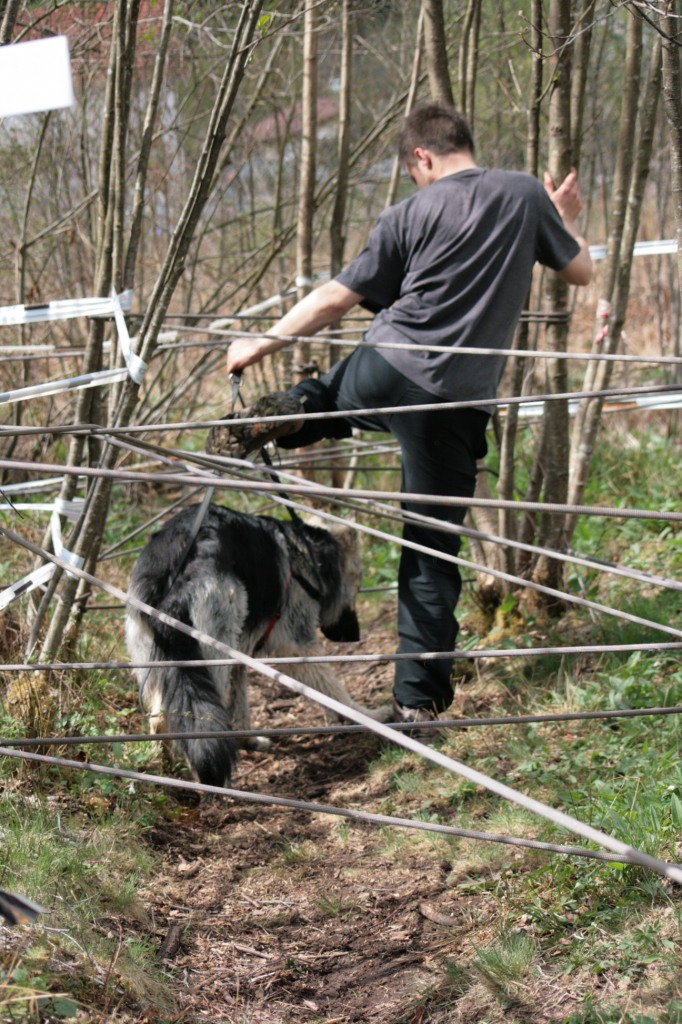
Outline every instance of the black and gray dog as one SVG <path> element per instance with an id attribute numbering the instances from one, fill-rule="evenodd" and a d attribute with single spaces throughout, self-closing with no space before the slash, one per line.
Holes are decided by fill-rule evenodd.
<path id="1" fill-rule="evenodd" d="M 325 653 L 316 629 L 334 641 L 358 641 L 360 632 L 354 605 L 362 576 L 356 534 L 349 528 L 320 529 L 296 520 L 291 523 L 264 516 L 246 515 L 211 504 L 196 534 L 197 506 L 185 508 L 154 534 L 135 564 L 129 595 L 244 653 L 261 657 L 312 657 Z M 245 665 L 234 664 L 136 669 L 140 698 L 154 732 L 190 732 L 250 729 L 250 717 Z M 125 636 L 132 661 L 199 661 L 225 658 L 221 652 L 128 605 Z M 228 786 L 238 747 L 233 738 L 208 738 L 174 740 L 173 751 L 185 758 L 194 776 L 204 784 Z M 367 710 L 356 703 L 327 664 L 297 664 L 283 669 L 296 679 L 350 707 Z M 390 704 L 366 713 L 383 722 L 391 717 Z"/>

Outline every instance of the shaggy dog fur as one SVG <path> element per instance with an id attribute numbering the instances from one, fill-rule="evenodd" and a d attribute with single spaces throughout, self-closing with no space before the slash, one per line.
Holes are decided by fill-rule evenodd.
<path id="1" fill-rule="evenodd" d="M 154 534 L 135 564 L 129 595 L 247 654 L 265 657 L 315 656 L 324 653 L 317 627 L 331 640 L 358 641 L 359 628 L 354 606 L 361 576 L 356 534 L 348 528 L 329 530 L 263 516 L 245 515 L 211 504 L 192 543 L 188 543 L 196 524 L 197 506 L 185 508 Z M 139 693 L 154 732 L 188 732 L 250 729 L 250 718 L 245 665 L 136 669 Z M 184 661 L 221 659 L 221 652 L 129 606 L 126 623 L 126 641 L 132 661 Z M 173 751 L 185 758 L 194 776 L 203 783 L 227 787 L 238 751 L 234 739 L 209 738 L 174 740 Z M 295 678 L 348 706 L 365 710 L 355 702 L 327 664 L 293 665 L 284 669 Z M 390 718 L 390 705 L 368 713 L 381 721 Z"/>

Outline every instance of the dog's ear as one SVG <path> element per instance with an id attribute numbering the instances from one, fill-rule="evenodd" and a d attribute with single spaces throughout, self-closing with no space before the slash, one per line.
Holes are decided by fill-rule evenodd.
<path id="1" fill-rule="evenodd" d="M 343 525 L 335 525 L 328 528 L 330 532 L 337 542 L 343 552 L 346 559 L 356 561 L 360 556 L 359 532 L 352 527 Z"/>
<path id="2" fill-rule="evenodd" d="M 349 604 L 354 602 L 362 580 L 362 569 L 361 554 L 358 531 L 351 527 L 345 526 L 333 526 L 329 531 L 336 543 L 340 558 L 340 564 L 342 580 L 348 588 L 346 598 Z"/>
<path id="3" fill-rule="evenodd" d="M 344 608 L 338 620 L 330 625 L 321 625 L 320 628 L 327 639 L 336 642 L 356 642 L 360 640 L 360 631 L 359 622 L 355 610 L 351 608 Z"/>

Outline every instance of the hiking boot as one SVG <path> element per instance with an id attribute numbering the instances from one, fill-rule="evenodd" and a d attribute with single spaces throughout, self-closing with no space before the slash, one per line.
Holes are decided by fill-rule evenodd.
<path id="1" fill-rule="evenodd" d="M 300 429 L 303 424 L 303 419 L 288 419 L 284 421 L 257 422 L 241 424 L 234 423 L 212 427 L 206 441 L 206 453 L 242 458 L 251 452 L 263 447 L 271 441 L 294 433 Z M 238 413 L 227 413 L 224 418 L 229 419 L 254 418 L 276 416 L 295 416 L 303 411 L 303 401 L 287 392 L 272 392 L 261 397 L 251 406 Z"/>
<path id="2" fill-rule="evenodd" d="M 399 730 L 423 743 L 432 743 L 444 737 L 444 732 L 434 726 L 424 725 L 428 723 L 438 721 L 438 714 L 431 708 L 422 706 L 417 708 L 405 707 L 393 701 L 394 721 L 398 723 L 415 723 L 413 728 Z"/>

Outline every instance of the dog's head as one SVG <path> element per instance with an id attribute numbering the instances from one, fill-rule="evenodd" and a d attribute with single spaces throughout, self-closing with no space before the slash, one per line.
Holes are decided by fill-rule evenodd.
<path id="1" fill-rule="evenodd" d="M 359 622 L 355 609 L 347 608 L 342 611 L 340 618 L 336 622 L 326 625 L 321 622 L 320 626 L 323 633 L 327 639 L 336 642 L 356 642 L 360 640 L 360 629 Z"/>
<path id="2" fill-rule="evenodd" d="M 353 643 L 359 640 L 359 626 L 355 612 L 355 602 L 363 572 L 361 566 L 356 532 L 348 526 L 335 526 L 330 529 L 323 529 L 305 524 L 305 543 L 300 544 L 300 537 L 293 546 L 290 542 L 290 558 L 295 571 L 299 571 L 299 583 L 304 576 L 309 585 L 308 593 L 313 596 L 319 610 L 319 627 L 328 639 L 345 643 Z M 311 557 L 314 561 L 314 567 L 310 565 Z"/>
<path id="3" fill-rule="evenodd" d="M 360 553 L 357 532 L 349 527 L 341 526 L 326 530 L 316 530 L 315 547 L 318 573 L 321 587 L 319 607 L 319 621 L 321 630 L 328 639 L 337 642 L 357 642 L 360 638 L 360 629 L 355 607 L 362 576 Z"/>

